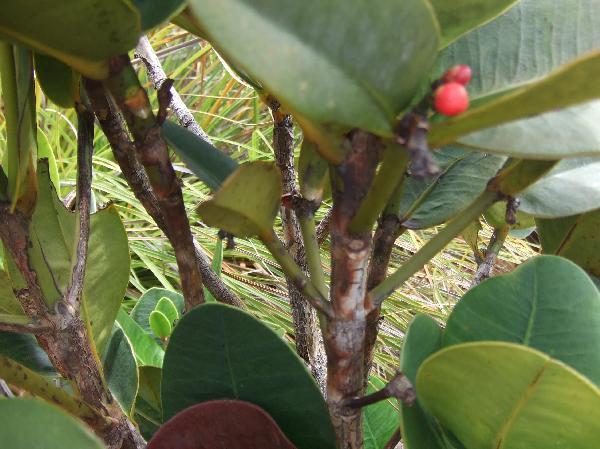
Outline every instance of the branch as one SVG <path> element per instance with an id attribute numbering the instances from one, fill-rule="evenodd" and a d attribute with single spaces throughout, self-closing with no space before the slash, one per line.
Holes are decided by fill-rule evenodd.
<path id="1" fill-rule="evenodd" d="M 510 225 L 506 225 L 501 228 L 495 229 L 485 252 L 485 258 L 478 266 L 473 280 L 471 286 L 471 288 L 479 284 L 484 280 L 490 277 L 493 268 L 496 262 L 498 255 L 502 248 L 510 230 Z"/>
<path id="2" fill-rule="evenodd" d="M 115 157 L 127 182 L 134 194 L 162 232 L 169 238 L 169 234 L 165 220 L 158 201 L 151 187 L 147 176 L 142 166 L 135 155 L 135 148 L 123 126 L 119 116 L 116 112 L 116 107 L 109 104 L 102 85 L 98 82 L 87 79 L 85 85 L 100 125 L 112 148 Z M 203 281 L 211 294 L 220 302 L 240 308 L 245 308 L 244 304 L 224 283 L 214 272 L 199 243 L 193 238 L 195 255 Z"/>
<path id="3" fill-rule="evenodd" d="M 160 124 L 154 115 L 146 91 L 142 88 L 127 54 L 109 59 L 110 75 L 105 84 L 121 110 L 132 134 L 139 159 L 145 170 L 162 212 L 168 230 L 167 234 L 175 251 L 184 296 L 187 310 L 204 302 L 202 282 L 193 244 L 193 238 L 184 204 L 180 182 L 176 175 L 170 160 L 167 145 L 161 135 Z"/>
<path id="4" fill-rule="evenodd" d="M 297 352 L 308 364 L 323 393 L 326 388 L 326 356 L 317 319 L 317 315 L 310 303 L 310 299 L 305 297 L 296 287 L 293 279 L 286 276 L 292 314 Z M 294 154 L 294 133 L 292 117 L 282 111 L 280 103 L 274 98 L 269 96 L 266 100 L 271 111 L 273 119 L 273 149 L 276 163 L 282 175 L 282 194 L 294 196 L 297 190 Z M 325 284 L 320 282 L 320 278 L 315 278 L 311 269 L 314 256 L 312 242 L 302 236 L 301 223 L 291 208 L 280 207 L 284 242 L 293 259 L 304 273 L 309 269 L 311 276 L 322 298 L 326 298 L 328 292 L 322 288 Z M 319 254 L 317 246 L 317 258 Z"/>
<path id="5" fill-rule="evenodd" d="M 135 50 L 135 56 L 141 60 L 146 68 L 148 76 L 154 85 L 155 89 L 159 91 L 164 83 L 168 78 L 154 50 L 147 37 L 143 36 L 140 40 Z M 196 121 L 193 115 L 182 100 L 180 96 L 172 86 L 170 88 L 171 99 L 170 106 L 182 126 L 204 140 L 210 143 L 210 139 L 205 132 Z"/>
<path id="6" fill-rule="evenodd" d="M 13 392 L 11 390 L 7 384 L 3 379 L 0 379 L 0 396 L 3 396 L 7 398 L 13 398 L 14 396 Z"/>
<path id="7" fill-rule="evenodd" d="M 94 133 L 94 115 L 83 103 L 77 103 L 76 108 L 78 123 L 77 150 L 77 190 L 76 203 L 79 214 L 77 226 L 79 231 L 78 240 L 75 256 L 75 263 L 72 272 L 70 285 L 63 299 L 66 306 L 79 311 L 83 287 L 88 251 L 88 246 L 90 231 L 90 213 L 93 145 Z"/>
<path id="8" fill-rule="evenodd" d="M 366 396 L 349 399 L 345 401 L 345 406 L 351 408 L 360 408 L 394 397 L 408 406 L 412 406 L 416 399 L 416 393 L 411 383 L 405 375 L 399 372 L 394 378 L 392 378 L 384 388 L 376 392 Z"/>
<path id="9" fill-rule="evenodd" d="M 332 217 L 333 208 L 331 208 L 319 223 L 315 231 L 317 240 L 319 246 L 321 246 L 327 238 L 329 234 L 331 217 Z"/>
<path id="10" fill-rule="evenodd" d="M 437 234 L 430 240 L 401 267 L 394 273 L 379 285 L 369 292 L 373 308 L 379 307 L 384 300 L 407 280 L 417 272 L 430 260 L 436 255 L 458 234 L 477 218 L 494 203 L 498 200 L 498 194 L 495 192 L 486 191 L 478 198 L 465 210 L 452 220 Z"/>

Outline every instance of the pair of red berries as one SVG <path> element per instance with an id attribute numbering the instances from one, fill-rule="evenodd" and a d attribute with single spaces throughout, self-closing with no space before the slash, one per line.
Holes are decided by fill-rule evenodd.
<path id="1" fill-rule="evenodd" d="M 446 71 L 441 80 L 441 85 L 435 90 L 434 97 L 434 108 L 440 113 L 447 116 L 453 116 L 461 114 L 468 109 L 469 103 L 469 98 L 465 87 L 470 81 L 472 76 L 472 72 L 470 67 L 466 65 L 456 65 Z"/>

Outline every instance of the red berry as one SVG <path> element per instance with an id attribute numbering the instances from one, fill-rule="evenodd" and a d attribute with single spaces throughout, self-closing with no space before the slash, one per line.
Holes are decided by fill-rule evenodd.
<path id="1" fill-rule="evenodd" d="M 467 110 L 469 103 L 468 93 L 463 85 L 457 82 L 449 82 L 442 85 L 435 91 L 434 102 L 435 109 L 440 113 L 447 116 L 453 116 L 458 115 Z"/>
<path id="2" fill-rule="evenodd" d="M 467 65 L 456 65 L 446 71 L 442 78 L 442 83 L 455 82 L 459 83 L 465 86 L 469 83 L 472 77 L 472 72 L 471 68 Z"/>

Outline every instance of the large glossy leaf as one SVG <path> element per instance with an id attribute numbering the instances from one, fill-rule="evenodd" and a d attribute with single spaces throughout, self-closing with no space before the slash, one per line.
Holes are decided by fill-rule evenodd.
<path id="1" fill-rule="evenodd" d="M 436 178 L 417 179 L 410 176 L 405 183 L 402 197 L 397 212 L 405 227 L 413 229 L 422 229 L 443 223 L 458 213 L 467 206 L 484 191 L 489 180 L 494 177 L 505 161 L 503 157 L 477 153 L 458 147 L 447 147 L 433 154 L 442 172 Z"/>
<path id="2" fill-rule="evenodd" d="M 196 405 L 188 408 L 178 414 L 159 429 L 148 445 L 148 449 L 171 449 L 175 446 L 179 449 L 214 448 L 221 447 L 229 449 L 296 449 L 283 434 L 275 421 L 265 411 L 253 404 L 247 402 L 230 400 L 215 400 Z"/>
<path id="3" fill-rule="evenodd" d="M 217 303 L 209 303 L 195 308 L 183 316 L 170 338 L 163 367 L 162 398 L 164 417 L 169 419 L 182 410 L 194 404 L 215 399 L 238 399 L 256 404 L 272 416 L 289 439 L 300 449 L 332 449 L 336 447 L 333 431 L 326 405 L 314 380 L 294 351 L 268 327 L 241 310 Z"/>
<path id="4" fill-rule="evenodd" d="M 594 0 L 566 0 L 559 3 L 554 0 L 523 0 L 501 17 L 460 39 L 445 50 L 438 62 L 435 76 L 439 76 L 446 68 L 458 63 L 470 64 L 475 75 L 468 89 L 474 106 L 471 111 L 457 118 L 446 121 L 434 127 L 431 137 L 434 145 L 455 140 L 486 152 L 494 152 L 534 158 L 585 155 L 600 151 L 600 132 L 596 124 L 600 115 L 600 102 L 593 102 L 560 111 L 548 112 L 558 107 L 564 107 L 598 96 L 598 86 L 593 82 L 598 58 L 589 52 L 600 48 L 600 32 L 594 19 L 600 11 L 600 5 Z M 524 118 L 528 115 L 548 111 L 540 117 L 523 120 L 462 137 L 465 133 L 511 120 Z M 551 80 L 542 80 L 548 73 L 584 55 L 588 56 L 555 72 Z M 588 90 L 582 86 L 592 83 Z"/>
<path id="5" fill-rule="evenodd" d="M 539 235 L 544 253 L 555 254 L 571 260 L 580 266 L 589 273 L 600 277 L 600 209 L 582 215 L 550 220 L 546 219 L 536 219 Z"/>
<path id="6" fill-rule="evenodd" d="M 417 372 L 423 361 L 441 347 L 442 331 L 439 325 L 431 318 L 425 315 L 418 315 L 412 321 L 405 337 L 401 353 L 400 368 L 414 386 L 416 384 Z M 423 409 L 418 399 L 410 408 L 404 404 L 400 404 L 401 416 L 401 430 L 403 443 L 406 449 L 441 449 L 447 447 L 444 442 L 445 435 L 436 420 Z"/>
<path id="7" fill-rule="evenodd" d="M 452 2 L 445 0 L 428 0 L 434 9 L 441 29 L 441 40 L 440 47 L 445 47 L 462 35 L 469 31 L 480 26 L 493 19 L 520 0 L 462 0 L 459 2 Z"/>
<path id="8" fill-rule="evenodd" d="M 207 142 L 186 129 L 167 120 L 162 127 L 162 133 L 170 146 L 186 164 L 190 170 L 212 190 L 217 190 L 226 178 L 234 172 L 238 165 L 237 162 Z"/>
<path id="9" fill-rule="evenodd" d="M 448 321 L 442 344 L 448 346 L 472 341 L 497 340 L 523 344 L 544 352 L 574 368 L 600 386 L 600 293 L 583 270 L 568 260 L 553 256 L 539 256 L 522 265 L 510 274 L 491 278 L 468 292 L 455 307 Z"/>
<path id="10" fill-rule="evenodd" d="M 132 4 L 141 16 L 141 25 L 143 30 L 149 30 L 177 15 L 185 6 L 186 0 L 125 0 L 126 3 Z"/>
<path id="11" fill-rule="evenodd" d="M 553 218 L 569 216 L 583 213 L 600 208 L 600 158 L 574 158 L 561 161 L 544 177 L 519 195 L 521 210 L 537 217 L 546 218 Z"/>
<path id="12" fill-rule="evenodd" d="M 399 415 L 397 410 L 389 400 L 385 400 L 376 403 L 369 406 L 364 409 L 363 419 L 364 449 L 383 449 L 394 433 L 397 429 L 399 424 Z M 384 388 L 386 384 L 383 380 L 374 375 L 370 377 L 366 393 L 371 394 Z"/>
<path id="13" fill-rule="evenodd" d="M 131 312 L 131 317 L 147 334 L 152 335 L 152 331 L 149 324 L 149 317 L 152 311 L 156 309 L 158 302 L 164 297 L 172 301 L 178 312 L 179 316 L 183 315 L 184 305 L 183 295 L 181 293 L 161 288 L 154 287 L 147 290 L 138 300 L 135 306 Z"/>
<path id="14" fill-rule="evenodd" d="M 116 400 L 127 415 L 131 417 L 133 415 L 135 399 L 137 394 L 139 381 L 138 369 L 132 348 L 124 332 L 117 326 L 115 326 L 107 343 L 104 349 L 102 360 L 104 376 L 107 383 Z"/>
<path id="15" fill-rule="evenodd" d="M 190 6 L 202 29 L 215 46 L 230 60 L 259 82 L 288 108 L 315 123 L 363 128 L 378 134 L 390 135 L 392 121 L 396 114 L 408 105 L 423 76 L 430 68 L 438 46 L 437 25 L 430 7 L 423 0 L 381 1 L 376 6 L 364 1 L 331 0 L 326 2 L 315 0 L 296 1 L 288 0 L 274 2 L 267 0 L 190 0 Z"/>
<path id="16" fill-rule="evenodd" d="M 35 339 L 32 335 L 4 332 L 0 332 L 0 354 L 5 356 L 27 367 L 32 370 L 44 375 L 50 376 L 57 375 L 46 353 L 40 347 Z"/>
<path id="17" fill-rule="evenodd" d="M 0 34 L 9 39 L 13 39 L 58 59 L 89 77 L 101 79 L 108 75 L 108 67 L 106 61 L 109 57 L 127 52 L 135 46 L 141 33 L 141 20 L 139 12 L 129 4 L 121 0 L 63 0 L 59 2 L 48 0 L 21 0 L 17 2 L 5 1 L 0 5 Z"/>
<path id="18" fill-rule="evenodd" d="M 111 205 L 91 216 L 88 256 L 83 289 L 83 315 L 89 322 L 95 342 L 100 352 L 109 336 L 129 279 L 129 253 L 127 236 L 115 206 Z M 45 299 L 50 306 L 60 299 L 69 287 L 78 235 L 76 231 L 77 216 L 66 209 L 58 198 L 49 178 L 47 162 L 41 161 L 38 167 L 38 197 L 30 228 L 31 245 L 29 251 L 29 261 L 36 273 Z M 18 286 L 19 274 L 13 269 L 10 274 L 14 286 Z"/>
<path id="19" fill-rule="evenodd" d="M 0 438 L 4 449 L 29 449 L 33 448 L 56 449 L 74 448 L 81 449 L 103 449 L 104 445 L 99 440 L 89 429 L 80 422 L 58 408 L 36 399 L 9 399 L 0 401 Z"/>
<path id="20" fill-rule="evenodd" d="M 117 322 L 129 340 L 136 358 L 141 366 L 146 366 L 161 367 L 164 359 L 164 350 L 153 337 L 149 328 L 149 324 L 147 321 L 148 331 L 143 328 L 135 321 L 122 309 L 120 309 L 117 316 Z"/>
<path id="21" fill-rule="evenodd" d="M 425 361 L 419 371 L 417 379 L 417 392 L 422 403 L 440 422 L 457 436 L 467 449 L 488 449 L 492 448 L 513 449 L 545 449 L 551 447 L 575 449 L 592 449 L 600 439 L 600 390 L 576 371 L 542 353 L 524 346 L 501 342 L 478 342 L 453 346 L 439 351 Z"/>
<path id="22" fill-rule="evenodd" d="M 242 165 L 228 178 L 214 195 L 212 199 L 201 204 L 198 208 L 198 214 L 207 225 L 225 230 L 239 237 L 260 236 L 271 236 L 273 223 L 279 207 L 281 192 L 281 175 L 278 169 L 273 163 L 256 161 Z"/>

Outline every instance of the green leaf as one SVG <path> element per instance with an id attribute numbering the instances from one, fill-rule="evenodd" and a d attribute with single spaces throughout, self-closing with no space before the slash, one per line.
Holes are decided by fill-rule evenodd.
<path id="1" fill-rule="evenodd" d="M 389 400 L 385 400 L 376 403 L 364 408 L 363 421 L 364 443 L 364 449 L 383 449 L 394 433 L 397 429 L 399 424 L 399 413 Z M 386 384 L 383 380 L 378 377 L 373 375 L 369 379 L 366 393 L 369 394 L 373 393 L 384 388 Z"/>
<path id="2" fill-rule="evenodd" d="M 369 3 L 361 1 L 331 0 L 327 2 L 316 0 L 274 2 L 267 0 L 227 0 L 216 3 L 208 0 L 190 0 L 190 7 L 200 27 L 218 50 L 230 60 L 262 85 L 301 120 L 304 116 L 310 124 L 338 125 L 347 128 L 357 127 L 382 135 L 391 135 L 391 125 L 396 115 L 408 105 L 423 77 L 431 67 L 438 45 L 437 23 L 429 5 L 422 0 L 405 0 L 401 3 L 391 0 L 383 0 L 375 7 Z"/>
<path id="3" fill-rule="evenodd" d="M 137 394 L 139 380 L 138 369 L 132 347 L 125 334 L 118 326 L 115 326 L 107 343 L 102 357 L 103 373 L 110 390 L 121 407 L 128 417 L 133 417 L 135 399 Z"/>
<path id="4" fill-rule="evenodd" d="M 186 129 L 176 124 L 166 120 L 162 127 L 162 134 L 176 154 L 184 161 L 190 170 L 212 190 L 217 190 L 228 176 L 232 174 L 238 166 L 237 162 L 215 147 Z"/>
<path id="5" fill-rule="evenodd" d="M 141 26 L 144 31 L 149 30 L 167 21 L 178 14 L 185 6 L 186 0 L 125 0 L 127 3 L 132 5 L 138 11 L 141 16 Z"/>
<path id="6" fill-rule="evenodd" d="M 429 0 L 436 14 L 441 30 L 441 39 L 440 48 L 445 47 L 462 35 L 488 22 L 504 12 L 518 2 L 518 0 L 463 0 L 459 2 L 453 2 L 445 0 Z"/>
<path id="7" fill-rule="evenodd" d="M 521 210 L 537 217 L 546 218 L 555 218 L 576 215 L 600 208 L 600 158 L 574 158 L 561 161 L 544 177 L 531 186 L 519 195 Z"/>
<path id="8" fill-rule="evenodd" d="M 559 158 L 564 156 L 591 155 L 600 151 L 600 133 L 596 124 L 600 118 L 600 102 L 592 102 L 560 111 L 552 110 L 591 99 L 598 95 L 598 87 L 593 75 L 597 71 L 598 53 L 588 53 L 600 48 L 600 33 L 594 19 L 600 11 L 598 3 L 593 0 L 564 0 L 558 9 L 555 0 L 522 0 L 501 17 L 461 38 L 442 53 L 433 77 L 437 77 L 449 67 L 459 63 L 471 65 L 474 74 L 469 90 L 473 106 L 470 112 L 434 126 L 431 131 L 431 144 L 438 145 L 456 140 L 474 149 L 531 158 Z M 522 120 L 465 136 L 464 134 L 516 119 Z M 529 114 L 537 114 L 548 112 L 540 117 L 526 118 Z M 551 71 L 553 77 L 545 78 Z"/>
<path id="9" fill-rule="evenodd" d="M 501 448 L 506 449 L 545 449 L 551 447 L 559 447 L 573 449 L 587 449 L 595 447 L 600 438 L 600 390 L 576 371 L 542 353 L 524 346 L 501 342 L 479 342 L 453 346 L 439 351 L 425 361 L 418 372 L 417 391 L 422 404 L 469 449 Z"/>
<path id="10" fill-rule="evenodd" d="M 150 366 L 144 366 L 139 368 L 140 383 L 138 393 L 138 397 L 143 399 L 150 405 L 160 411 L 161 411 L 161 391 L 162 369 Z"/>
<path id="11" fill-rule="evenodd" d="M 215 247 L 213 254 L 212 264 L 211 265 L 213 270 L 218 277 L 221 277 L 222 266 L 223 256 L 223 239 L 219 236 L 217 236 Z M 205 286 L 204 289 L 205 300 L 208 302 L 215 302 L 217 301 L 214 297 L 208 290 Z"/>
<path id="12" fill-rule="evenodd" d="M 336 447 L 335 438 L 326 405 L 314 380 L 294 351 L 269 328 L 245 312 L 222 304 L 211 303 L 196 307 L 182 317 L 171 336 L 165 357 L 162 386 L 162 401 L 165 419 L 169 419 L 182 410 L 196 403 L 223 398 L 244 400 L 258 405 L 273 417 L 286 435 L 300 449 L 332 449 Z"/>
<path id="13" fill-rule="evenodd" d="M 600 209 L 582 215 L 551 220 L 547 219 L 540 219 L 536 220 L 539 235 L 544 253 L 559 255 L 572 261 L 591 274 L 600 277 L 600 253 L 598 249 L 600 245 Z"/>
<path id="14" fill-rule="evenodd" d="M 164 354 L 163 349 L 152 336 L 148 318 L 146 321 L 147 331 L 139 325 L 122 309 L 120 309 L 117 316 L 117 322 L 126 335 L 130 342 L 137 360 L 141 366 L 146 366 L 161 367 L 163 362 Z"/>
<path id="15" fill-rule="evenodd" d="M 23 365 L 34 371 L 47 376 L 55 376 L 56 374 L 53 366 L 48 358 L 47 354 L 41 349 L 33 335 L 4 332 L 0 332 L 0 355 L 3 355 Z"/>
<path id="16" fill-rule="evenodd" d="M 456 215 L 466 207 L 484 191 L 489 180 L 494 177 L 505 161 L 504 157 L 475 153 L 459 147 L 447 147 L 439 151 L 434 152 L 434 157 L 441 170 L 441 174 L 434 178 L 418 179 L 410 176 L 405 183 L 402 197 L 399 205 L 396 209 L 399 217 L 404 222 L 403 226 L 412 229 L 421 229 L 439 225 Z"/>
<path id="17" fill-rule="evenodd" d="M 87 263 L 83 288 L 82 315 L 89 322 L 97 349 L 100 353 L 110 334 L 129 280 L 129 252 L 127 236 L 115 206 L 111 205 L 91 216 Z M 50 180 L 47 161 L 43 160 L 38 164 L 38 195 L 37 202 L 30 226 L 31 243 L 28 256 L 31 267 L 35 270 L 46 302 L 52 307 L 69 288 L 78 236 L 77 229 L 77 215 L 67 210 L 58 198 Z M 18 287 L 20 276 L 13 267 L 9 272 L 14 286 Z"/>
<path id="18" fill-rule="evenodd" d="M 418 315 L 412 320 L 405 337 L 400 360 L 400 369 L 414 385 L 416 385 L 417 371 L 425 359 L 441 348 L 442 331 L 439 325 L 431 318 L 426 315 Z M 442 430 L 434 418 L 424 411 L 418 400 L 412 407 L 407 407 L 404 403 L 400 404 L 401 416 L 401 427 L 402 439 L 406 449 L 440 449 L 445 447 L 441 442 Z"/>
<path id="19" fill-rule="evenodd" d="M 539 256 L 527 262 L 508 275 L 498 276 L 485 281 L 468 292 L 455 307 L 448 321 L 443 340 L 444 347 L 472 341 L 496 340 L 523 344 L 544 352 L 577 370 L 600 386 L 600 293 L 583 270 L 568 260 L 553 256 Z"/>
<path id="20" fill-rule="evenodd" d="M 225 230 L 239 237 L 262 236 L 271 236 L 273 223 L 279 207 L 281 192 L 281 175 L 274 163 L 268 162 L 255 161 L 241 165 L 223 184 L 210 201 L 203 202 L 198 208 L 198 213 L 201 219 L 209 226 Z"/>
<path id="21" fill-rule="evenodd" d="M 173 328 L 171 323 L 167 317 L 161 312 L 157 310 L 151 312 L 149 319 L 149 323 L 154 335 L 162 339 L 166 338 L 170 336 Z"/>
<path id="22" fill-rule="evenodd" d="M 148 335 L 152 335 L 152 331 L 149 324 L 149 317 L 152 311 L 156 309 L 159 302 L 163 297 L 170 299 L 176 307 L 179 316 L 183 315 L 184 305 L 184 300 L 182 295 L 177 292 L 161 288 L 154 287 L 146 291 L 138 300 L 135 306 L 131 312 L 131 317 Z"/>
<path id="23" fill-rule="evenodd" d="M 108 76 L 107 59 L 113 56 L 126 53 L 135 46 L 142 32 L 139 12 L 122 0 L 63 0 L 59 2 L 48 0 L 21 0 L 17 2 L 3 2 L 0 6 L 0 36 L 20 42 L 61 61 L 88 77 L 96 79 L 102 79 Z"/>
<path id="24" fill-rule="evenodd" d="M 180 315 L 178 310 L 172 300 L 167 297 L 162 297 L 158 302 L 156 306 L 155 310 L 161 312 L 168 319 L 170 323 L 172 323 L 179 319 Z"/>
<path id="25" fill-rule="evenodd" d="M 35 66 L 36 78 L 45 95 L 53 102 L 59 106 L 65 108 L 73 108 L 75 104 L 75 100 L 79 95 L 79 86 L 80 76 L 71 68 L 62 62 L 52 57 L 43 54 L 35 53 Z"/>
<path id="26" fill-rule="evenodd" d="M 33 448 L 56 449 L 72 448 L 83 449 L 104 449 L 104 445 L 100 441 L 85 425 L 58 408 L 36 399 L 17 399 L 0 400 L 0 438 L 5 449 L 29 449 Z"/>

